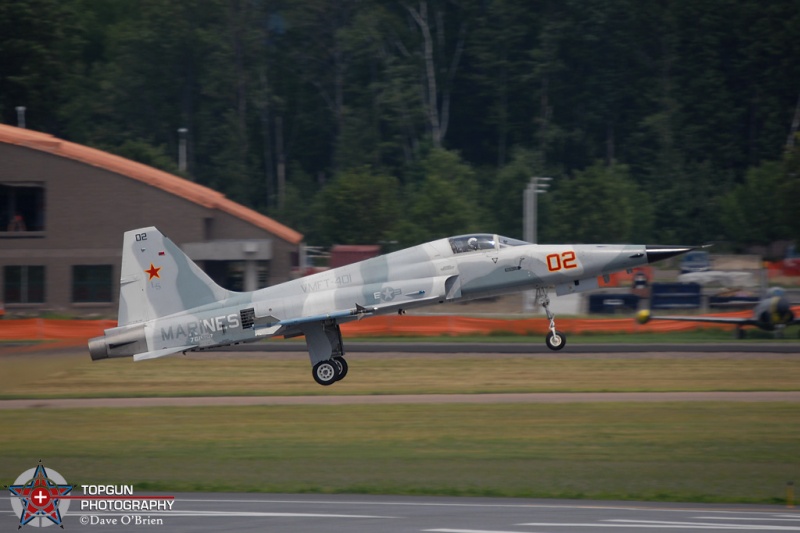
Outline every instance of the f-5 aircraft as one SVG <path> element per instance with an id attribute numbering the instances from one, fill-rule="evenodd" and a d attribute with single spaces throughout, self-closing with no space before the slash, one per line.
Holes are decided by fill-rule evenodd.
<path id="1" fill-rule="evenodd" d="M 554 287 L 557 296 L 597 288 L 599 277 L 684 253 L 693 248 L 682 246 L 610 245 L 539 245 L 491 234 L 475 234 L 445 238 L 251 292 L 232 292 L 217 285 L 170 240 L 153 226 L 125 232 L 123 241 L 118 324 L 87 343 L 93 360 L 131 356 L 137 361 L 280 336 L 287 338 L 305 335 L 314 378 L 320 385 L 330 385 L 347 375 L 340 324 L 376 315 L 404 312 L 412 308 L 536 289 L 537 302 L 543 307 L 550 322 L 545 344 L 554 351 L 565 347 L 567 337 L 556 329 L 555 319 L 549 308 L 548 288 Z"/>
<path id="2" fill-rule="evenodd" d="M 785 297 L 782 289 L 776 287 L 769 290 L 768 296 L 760 300 L 754 308 L 750 318 L 718 317 L 688 316 L 651 316 L 650 310 L 642 310 L 637 314 L 636 319 L 641 325 L 653 320 L 670 320 L 729 324 L 736 325 L 735 333 L 737 338 L 741 339 L 745 337 L 744 326 L 753 326 L 766 331 L 774 332 L 776 336 L 782 336 L 784 330 L 787 326 L 800 323 L 793 313 L 790 302 Z"/>

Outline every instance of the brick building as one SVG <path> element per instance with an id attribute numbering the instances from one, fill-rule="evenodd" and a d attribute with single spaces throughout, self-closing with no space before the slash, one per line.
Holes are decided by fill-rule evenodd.
<path id="1" fill-rule="evenodd" d="M 302 235 L 278 222 L 230 200 L 220 193 L 174 175 L 101 151 L 62 140 L 47 134 L 0 124 L 0 284 L 5 311 L 13 313 L 64 312 L 71 314 L 115 315 L 118 303 L 118 285 L 123 231 L 154 225 L 179 246 L 221 285 L 232 290 L 253 290 L 290 279 L 298 261 Z"/>

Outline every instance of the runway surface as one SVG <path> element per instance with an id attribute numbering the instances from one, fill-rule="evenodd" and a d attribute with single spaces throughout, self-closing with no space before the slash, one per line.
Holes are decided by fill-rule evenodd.
<path id="1" fill-rule="evenodd" d="M 80 501 L 73 501 L 64 521 L 64 530 L 71 531 L 114 532 L 151 530 L 165 533 L 180 532 L 257 531 L 289 533 L 338 532 L 398 533 L 425 532 L 450 533 L 580 533 L 621 531 L 632 533 L 675 532 L 712 530 L 720 532 L 764 531 L 800 531 L 800 511 L 778 506 L 721 505 L 471 498 L 340 495 L 297 495 L 176 493 L 172 511 L 140 513 L 80 511 Z M 0 515 L 1 530 L 15 530 L 18 521 L 10 510 L 10 505 L 4 505 Z"/>

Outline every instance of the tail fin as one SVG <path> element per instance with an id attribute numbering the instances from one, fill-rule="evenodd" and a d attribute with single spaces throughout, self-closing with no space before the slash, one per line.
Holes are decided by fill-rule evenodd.
<path id="1" fill-rule="evenodd" d="M 119 326 L 143 322 L 225 299 L 231 294 L 216 284 L 170 240 L 154 227 L 147 227 L 125 232 L 123 244 L 118 322 Z"/>

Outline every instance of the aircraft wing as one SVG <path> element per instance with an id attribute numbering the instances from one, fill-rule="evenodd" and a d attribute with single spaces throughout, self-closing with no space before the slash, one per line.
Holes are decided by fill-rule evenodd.
<path id="1" fill-rule="evenodd" d="M 275 319 L 275 322 L 267 322 L 254 328 L 256 337 L 269 337 L 286 334 L 293 330 L 297 330 L 300 326 L 311 323 L 322 323 L 332 320 L 338 322 L 354 318 L 358 314 L 356 309 L 337 311 L 329 313 L 291 319 L 281 320 Z"/>
<path id="2" fill-rule="evenodd" d="M 441 295 L 433 295 L 425 298 L 420 290 L 420 294 L 411 296 L 423 296 L 415 299 L 398 302 L 385 303 L 372 306 L 364 306 L 357 304 L 352 308 L 328 313 L 282 320 L 275 319 L 275 322 L 264 324 L 255 328 L 256 337 L 268 337 L 285 334 L 298 329 L 304 325 L 312 323 L 320 323 L 330 321 L 341 323 L 376 315 L 393 313 L 403 309 L 442 299 Z"/>
<path id="3" fill-rule="evenodd" d="M 643 310 L 637 313 L 636 320 L 641 324 L 645 324 L 651 320 L 668 320 L 711 323 L 730 324 L 743 326 L 748 325 L 757 326 L 756 320 L 752 318 L 717 317 L 689 316 L 674 316 L 670 315 L 662 316 L 652 316 L 649 310 Z"/>

